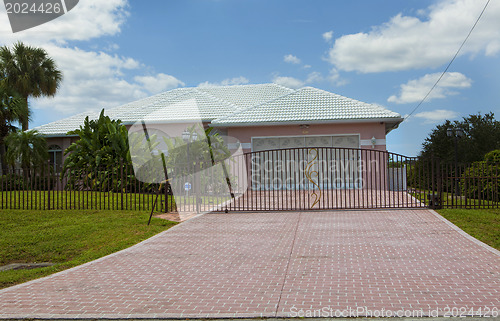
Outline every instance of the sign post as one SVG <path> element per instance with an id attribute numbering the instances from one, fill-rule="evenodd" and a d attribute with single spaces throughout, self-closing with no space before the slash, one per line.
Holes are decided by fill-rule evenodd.
<path id="1" fill-rule="evenodd" d="M 189 193 L 189 192 L 192 188 L 192 187 L 191 183 L 187 182 L 184 184 L 184 188 L 186 192 L 186 197 L 188 197 Z"/>

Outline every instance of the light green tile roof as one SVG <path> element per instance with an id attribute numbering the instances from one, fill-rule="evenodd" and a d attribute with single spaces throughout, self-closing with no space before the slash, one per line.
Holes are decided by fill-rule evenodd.
<path id="1" fill-rule="evenodd" d="M 284 96 L 278 98 L 214 120 L 212 124 L 216 126 L 244 126 L 262 124 L 272 124 L 302 122 L 318 122 L 381 119 L 392 119 L 397 120 L 401 119 L 401 115 L 374 104 L 369 104 L 353 99 L 311 87 L 304 87 Z"/>
<path id="2" fill-rule="evenodd" d="M 231 103 L 241 108 L 248 108 L 277 98 L 293 92 L 295 90 L 276 84 L 254 84 L 250 85 L 224 86 L 202 87 L 195 88 L 196 89 L 210 94 L 223 100 Z"/>
<path id="3" fill-rule="evenodd" d="M 365 103 L 311 87 L 295 90 L 275 84 L 257 84 L 253 85 L 224 86 L 179 88 L 162 93 L 113 108 L 105 110 L 105 114 L 114 119 L 119 119 L 126 124 L 131 124 L 142 119 L 159 122 L 179 122 L 187 120 L 200 119 L 206 122 L 211 122 L 215 126 L 246 126 L 262 123 L 277 123 L 313 121 L 331 121 L 361 119 L 382 119 L 389 118 L 397 121 L 401 116 L 382 107 Z M 64 136 L 68 131 L 78 129 L 88 115 L 90 119 L 95 119 L 99 116 L 99 112 L 90 112 L 77 115 L 34 128 L 47 136 Z"/>

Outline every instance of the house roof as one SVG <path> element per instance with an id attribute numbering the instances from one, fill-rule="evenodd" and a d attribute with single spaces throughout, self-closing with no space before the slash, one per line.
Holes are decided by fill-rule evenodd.
<path id="1" fill-rule="evenodd" d="M 241 110 L 239 112 L 215 119 L 212 123 L 215 126 L 230 126 L 273 125 L 287 123 L 316 123 L 338 121 L 375 121 L 382 120 L 392 123 L 401 122 L 401 115 L 378 105 L 370 104 L 315 88 L 311 87 L 304 87 L 283 96 L 267 102 Z"/>
<path id="2" fill-rule="evenodd" d="M 266 84 L 241 85 L 231 86 L 221 86 L 199 87 L 195 89 L 202 91 L 226 101 L 234 104 L 240 108 L 248 108 L 277 98 L 293 92 L 294 90 L 277 84 L 270 83 Z"/>
<path id="3" fill-rule="evenodd" d="M 147 119 L 162 122 L 173 122 L 197 119 L 208 122 L 218 118 L 235 112 L 293 92 L 293 90 L 276 84 L 255 84 L 251 85 L 217 86 L 178 88 L 116 107 L 105 110 L 105 114 L 114 119 L 119 119 L 125 124 L 132 124 L 142 119 Z M 47 136 L 65 136 L 68 131 L 78 129 L 83 123 L 85 118 L 94 119 L 99 118 L 99 112 L 86 112 L 34 128 L 32 128 Z"/>
<path id="4" fill-rule="evenodd" d="M 379 106 L 365 103 L 311 87 L 306 87 L 295 90 L 275 84 L 254 84 L 250 85 L 197 87 L 175 89 L 113 108 L 105 110 L 105 114 L 114 119 L 120 119 L 125 124 L 132 124 L 142 119 L 153 122 L 171 123 L 199 119 L 205 122 L 210 122 L 215 126 L 225 127 L 232 126 L 249 126 L 261 124 L 281 124 L 299 122 L 324 122 L 364 120 L 383 120 L 390 124 L 388 128 L 392 129 L 402 120 L 400 115 Z M 34 128 L 46 136 L 65 136 L 68 131 L 79 128 L 87 116 L 91 119 L 97 119 L 100 112 L 87 112 Z"/>

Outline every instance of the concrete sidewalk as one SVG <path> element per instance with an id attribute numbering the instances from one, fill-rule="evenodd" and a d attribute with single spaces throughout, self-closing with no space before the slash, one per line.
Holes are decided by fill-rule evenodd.
<path id="1" fill-rule="evenodd" d="M 207 214 L 183 223 L 140 244 L 109 256 L 57 274 L 0 291 L 0 318 L 154 318 L 222 317 L 378 316 L 399 315 L 404 316 L 474 314 L 478 316 L 493 316 L 500 307 L 500 256 L 499 252 L 473 239 L 430 210 L 379 210 L 369 211 L 293 212 L 242 214 Z"/>

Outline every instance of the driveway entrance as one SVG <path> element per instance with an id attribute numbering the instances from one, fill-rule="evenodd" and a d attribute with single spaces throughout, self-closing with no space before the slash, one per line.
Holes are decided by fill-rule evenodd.
<path id="1" fill-rule="evenodd" d="M 112 255 L 54 275 L 0 291 L 0 318 L 140 318 L 329 316 L 346 313 L 356 316 L 402 313 L 406 316 L 467 313 L 495 316 L 500 306 L 500 256 L 499 252 L 475 240 L 432 211 L 425 209 L 260 213 L 240 214 L 207 214 L 183 223 L 140 244 Z"/>

